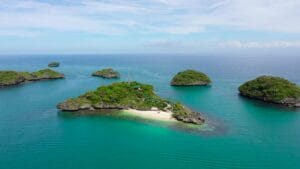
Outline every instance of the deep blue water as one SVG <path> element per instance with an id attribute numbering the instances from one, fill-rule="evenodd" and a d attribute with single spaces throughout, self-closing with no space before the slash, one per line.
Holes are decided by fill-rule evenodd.
<path id="1" fill-rule="evenodd" d="M 265 169 L 298 169 L 300 165 L 300 110 L 282 107 L 251 100 L 238 96 L 237 88 L 242 83 L 263 74 L 282 76 L 300 85 L 300 58 L 284 56 L 273 57 L 269 56 L 221 56 L 145 55 L 72 55 L 57 57 L 41 55 L 31 56 L 0 56 L 0 70 L 14 70 L 33 71 L 45 68 L 50 61 L 60 61 L 62 66 L 54 69 L 65 74 L 67 78 L 59 80 L 35 82 L 17 86 L 0 89 L 0 169 L 24 169 L 41 168 L 48 169 L 57 168 L 72 169 L 81 168 L 132 168 L 193 169 L 197 168 L 210 169 L 216 168 Z M 210 129 L 197 132 L 186 131 L 167 124 L 110 116 L 67 116 L 58 112 L 55 105 L 67 98 L 76 96 L 100 86 L 123 80 L 135 80 L 153 85 L 160 96 L 181 102 L 207 117 Z M 214 84 L 210 87 L 194 87 L 186 88 L 169 86 L 169 82 L 173 75 L 180 71 L 188 68 L 197 69 L 206 73 L 212 78 Z M 122 78 L 118 80 L 107 80 L 89 76 L 93 71 L 107 67 L 111 67 L 121 72 Z"/>

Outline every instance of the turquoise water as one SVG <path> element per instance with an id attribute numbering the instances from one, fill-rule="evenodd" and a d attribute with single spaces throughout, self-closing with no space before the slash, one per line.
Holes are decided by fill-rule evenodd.
<path id="1" fill-rule="evenodd" d="M 184 56 L 154 56 L 108 55 L 94 56 L 79 55 L 75 56 L 52 57 L 48 56 L 0 56 L 0 69 L 33 70 L 44 68 L 49 61 L 57 60 L 61 62 L 61 67 L 55 69 L 66 74 L 66 79 L 49 81 L 34 82 L 19 86 L 0 89 L 0 169 L 32 169 L 36 168 L 51 169 L 57 168 L 72 169 L 96 168 L 167 169 L 213 169 L 218 168 L 229 169 L 298 169 L 300 165 L 300 110 L 281 107 L 239 97 L 236 89 L 243 82 L 262 74 L 271 74 L 285 77 L 300 85 L 300 59 L 295 57 L 258 57 Z M 157 93 L 163 97 L 182 102 L 207 117 L 210 130 L 202 130 L 197 132 L 155 122 L 112 116 L 95 116 L 66 115 L 58 112 L 55 106 L 59 102 L 69 97 L 76 96 L 88 90 L 94 89 L 98 86 L 112 83 L 119 80 L 105 80 L 90 76 L 91 72 L 108 66 L 119 70 L 122 75 L 121 80 L 136 80 L 154 85 Z M 212 77 L 214 84 L 210 87 L 175 88 L 168 85 L 170 79 L 176 72 L 186 68 L 194 68 L 208 73 Z"/>

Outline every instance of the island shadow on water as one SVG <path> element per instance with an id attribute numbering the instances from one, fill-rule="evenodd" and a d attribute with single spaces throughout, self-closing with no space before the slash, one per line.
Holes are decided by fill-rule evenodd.
<path id="1" fill-rule="evenodd" d="M 33 85 L 36 83 L 34 82 L 41 83 L 55 83 L 56 81 L 60 81 L 64 80 L 63 78 L 59 78 L 57 79 L 50 79 L 52 80 L 46 79 L 35 80 L 29 81 L 25 81 L 19 84 L 10 85 L 4 86 L 0 86 L 0 90 L 4 90 L 3 91 L 5 90 L 19 88 L 25 87 L 29 85 Z"/>
<path id="2" fill-rule="evenodd" d="M 212 84 L 206 84 L 208 85 L 204 85 L 200 86 L 199 85 L 185 86 L 184 85 L 178 86 L 171 86 L 172 88 L 173 89 L 181 91 L 181 90 L 184 91 L 189 91 L 200 90 L 204 90 L 211 89 L 213 87 Z"/>
<path id="3" fill-rule="evenodd" d="M 161 127 L 165 127 L 173 130 L 190 133 L 205 136 L 213 136 L 218 135 L 225 134 L 227 130 L 227 128 L 224 123 L 217 119 L 205 117 L 206 118 L 206 122 L 205 123 L 201 125 L 189 124 L 178 121 L 165 121 L 150 119 L 130 114 L 123 110 L 114 109 L 110 109 L 102 110 L 99 109 L 94 111 L 85 110 L 72 112 L 68 111 L 58 111 L 58 116 L 64 119 L 72 119 L 82 117 L 82 116 L 87 117 L 107 117 L 111 119 L 119 119 L 124 120 L 141 123 L 149 125 L 155 125 Z"/>
<path id="4" fill-rule="evenodd" d="M 266 107 L 273 110 L 277 112 L 280 111 L 284 112 L 285 113 L 292 113 L 299 112 L 300 110 L 300 108 L 298 107 L 291 107 L 283 105 L 270 102 L 267 102 L 260 100 L 248 97 L 243 96 L 239 94 L 237 94 L 239 98 L 243 103 L 245 105 L 255 105 L 257 107 L 266 108 Z"/>

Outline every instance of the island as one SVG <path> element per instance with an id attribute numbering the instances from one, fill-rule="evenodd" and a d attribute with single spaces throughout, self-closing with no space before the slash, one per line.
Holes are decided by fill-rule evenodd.
<path id="1" fill-rule="evenodd" d="M 120 73 L 116 71 L 111 68 L 107 68 L 105 69 L 104 69 L 97 71 L 92 74 L 92 76 L 96 76 L 109 79 L 114 78 L 118 78 L 120 77 Z"/>
<path id="2" fill-rule="evenodd" d="M 59 67 L 60 63 L 58 62 L 50 62 L 48 65 L 48 67 Z"/>
<path id="3" fill-rule="evenodd" d="M 300 107 L 300 87 L 295 84 L 285 79 L 280 77 L 268 76 L 260 76 L 253 80 L 251 80 L 241 85 L 238 89 L 240 93 L 241 96 L 244 96 L 250 98 L 261 100 L 265 102 L 269 102 L 287 106 L 292 107 Z"/>
<path id="4" fill-rule="evenodd" d="M 168 100 L 163 99 L 154 93 L 153 86 L 147 84 L 143 84 L 138 82 L 118 82 L 110 85 L 98 87 L 96 90 L 88 92 L 78 97 L 68 99 L 58 104 L 57 108 L 63 111 L 69 111 L 71 112 L 84 110 L 87 111 L 104 110 L 113 109 L 120 110 L 124 110 L 136 115 L 148 118 L 156 119 L 167 119 L 171 121 L 177 121 L 199 125 L 204 123 L 205 121 L 200 114 L 201 113 L 194 112 L 179 103 L 174 103 Z"/>
<path id="5" fill-rule="evenodd" d="M 8 71 L 0 71 L 0 86 L 7 86 L 16 85 L 29 81 L 34 81 L 50 79 L 57 79 L 64 78 L 64 75 L 58 72 L 54 71 L 50 69 L 45 69 L 34 72 L 26 72 Z"/>
<path id="6" fill-rule="evenodd" d="M 178 73 L 172 78 L 171 83 L 172 86 L 200 86 L 209 85 L 211 82 L 210 78 L 204 73 L 194 70 L 189 69 L 189 70 L 182 71 Z"/>

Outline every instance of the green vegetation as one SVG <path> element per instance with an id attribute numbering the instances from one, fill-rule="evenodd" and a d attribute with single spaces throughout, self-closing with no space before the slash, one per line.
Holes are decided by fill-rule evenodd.
<path id="1" fill-rule="evenodd" d="M 120 76 L 119 72 L 116 71 L 111 68 L 106 68 L 108 69 L 102 69 L 104 70 L 97 71 L 92 74 L 92 76 L 98 76 L 104 78 L 119 78 Z"/>
<path id="2" fill-rule="evenodd" d="M 184 122 L 194 123 L 196 124 L 203 123 L 203 120 L 198 113 L 195 113 L 187 109 L 179 103 L 175 104 L 167 100 L 161 98 L 155 94 L 151 85 L 144 84 L 136 82 L 121 82 L 117 83 L 113 83 L 112 85 L 102 86 L 98 88 L 94 91 L 90 91 L 76 98 L 69 99 L 59 104 L 57 108 L 68 111 L 75 111 L 84 109 L 88 109 L 92 110 L 97 109 L 128 109 L 128 108 L 140 110 L 150 110 L 155 107 L 163 111 L 169 111 L 173 112 L 173 116 L 180 121 L 185 121 L 181 119 L 184 119 L 194 117 L 193 121 L 188 119 Z M 202 121 L 196 121 L 200 119 Z"/>
<path id="3" fill-rule="evenodd" d="M 107 104 L 115 104 L 115 103 L 129 107 L 142 110 L 151 109 L 151 107 L 159 107 L 157 108 L 162 109 L 166 106 L 167 102 L 166 101 L 161 99 L 156 95 L 154 94 L 152 86 L 139 83 L 135 82 L 128 83 L 127 82 L 123 82 L 119 83 L 115 83 L 111 85 L 99 87 L 95 92 L 89 92 L 83 96 L 90 100 L 94 103 L 99 103 L 99 102 Z"/>
<path id="4" fill-rule="evenodd" d="M 143 84 L 136 82 L 121 82 L 119 83 L 115 83 L 111 85 L 107 86 L 102 86 L 98 88 L 94 91 L 90 91 L 82 95 L 75 99 L 71 99 L 67 101 L 76 102 L 82 104 L 88 103 L 97 107 L 97 105 L 104 105 L 110 107 L 131 108 L 141 110 L 149 110 L 153 107 L 156 107 L 162 110 L 170 103 L 166 100 L 162 99 L 153 92 L 153 87 L 150 85 Z"/>
<path id="5" fill-rule="evenodd" d="M 211 83 L 211 81 L 209 77 L 205 74 L 201 72 L 194 70 L 186 70 L 181 72 L 180 72 L 175 75 L 171 81 L 171 85 L 176 86 L 182 86 L 199 85 L 207 85 Z"/>
<path id="6" fill-rule="evenodd" d="M 0 86 L 5 86 L 14 85 L 22 83 L 26 81 L 33 81 L 45 79 L 52 79 L 63 78 L 64 76 L 63 74 L 56 72 L 50 69 L 44 69 L 42 70 L 30 73 L 29 72 L 25 72 L 7 71 L 0 71 Z"/>
<path id="7" fill-rule="evenodd" d="M 264 101 L 278 103 L 290 105 L 293 104 L 299 104 L 296 102 L 299 102 L 300 98 L 300 87 L 295 84 L 283 78 L 270 76 L 261 76 L 245 83 L 239 87 L 240 94 L 251 98 L 259 99 Z"/>
<path id="8" fill-rule="evenodd" d="M 0 71 L 0 86 L 4 86 L 13 85 L 17 83 L 21 83 L 25 81 L 24 75 L 23 77 L 22 74 L 19 73 L 14 71 Z"/>
<path id="9" fill-rule="evenodd" d="M 179 121 L 181 121 L 187 123 L 201 124 L 205 122 L 205 121 L 200 115 L 199 117 L 199 113 L 198 113 L 191 111 L 186 108 L 181 104 L 179 103 L 175 103 L 177 104 L 172 104 L 172 110 L 174 119 L 175 118 Z"/>
<path id="10" fill-rule="evenodd" d="M 187 116 L 191 113 L 189 112 L 187 112 L 183 105 L 179 103 L 176 103 L 172 105 L 172 109 L 174 114 L 172 115 L 175 117 L 189 117 Z"/>
<path id="11" fill-rule="evenodd" d="M 34 80 L 37 79 L 49 79 L 62 78 L 65 76 L 62 74 L 57 72 L 50 69 L 44 69 L 42 70 L 41 70 L 31 73 L 31 77 L 32 76 Z M 32 79 L 27 79 L 30 80 Z"/>
<path id="12" fill-rule="evenodd" d="M 48 64 L 48 67 L 59 67 L 60 63 L 58 62 L 52 62 Z"/>

